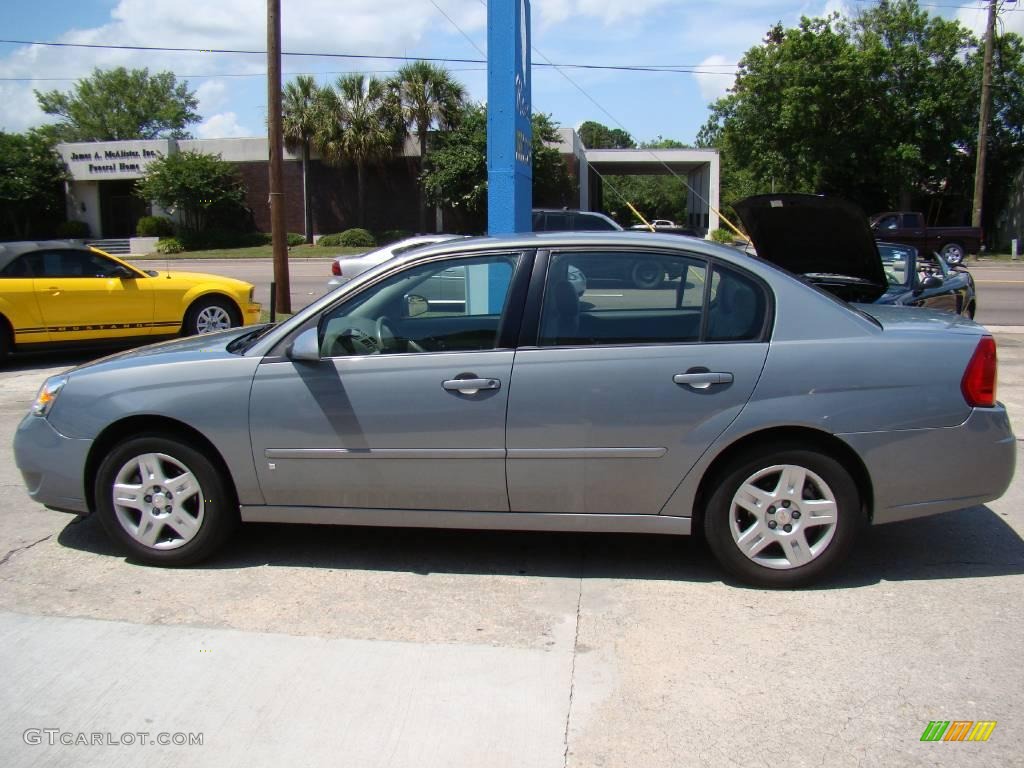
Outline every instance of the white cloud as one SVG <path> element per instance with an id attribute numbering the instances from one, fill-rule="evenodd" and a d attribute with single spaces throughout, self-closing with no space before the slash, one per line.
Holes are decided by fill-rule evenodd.
<path id="1" fill-rule="evenodd" d="M 693 76 L 697 81 L 701 96 L 708 104 L 726 95 L 727 89 L 732 86 L 734 78 L 730 76 L 733 70 L 726 66 L 720 66 L 730 64 L 735 62 L 720 54 L 715 54 L 704 59 L 697 68 L 703 71 L 694 74 Z M 724 74 L 715 74 L 720 72 Z"/>
<path id="2" fill-rule="evenodd" d="M 202 139 L 229 138 L 250 137 L 255 134 L 247 128 L 239 124 L 236 113 L 230 111 L 212 115 L 199 124 L 196 130 L 197 136 Z"/>
<path id="3" fill-rule="evenodd" d="M 980 7 L 976 9 L 960 9 L 957 13 L 956 17 L 964 26 L 973 31 L 980 41 L 985 34 L 987 22 L 987 7 Z M 1001 24 L 999 32 L 1013 32 L 1024 36 L 1024 8 L 1019 9 L 1006 7 L 999 17 Z"/>
<path id="4" fill-rule="evenodd" d="M 198 110 L 200 114 L 206 114 L 213 113 L 221 109 L 226 103 L 228 96 L 228 89 L 227 85 L 223 79 L 211 79 L 201 84 L 195 91 L 199 103 Z"/>

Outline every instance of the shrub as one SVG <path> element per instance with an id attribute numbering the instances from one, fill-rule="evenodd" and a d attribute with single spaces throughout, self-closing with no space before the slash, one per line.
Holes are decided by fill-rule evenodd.
<path id="1" fill-rule="evenodd" d="M 136 226 L 136 232 L 139 237 L 169 237 L 174 235 L 174 225 L 168 218 L 159 216 L 147 216 L 140 218 Z"/>
<path id="2" fill-rule="evenodd" d="M 717 243 L 730 244 L 735 240 L 735 235 L 732 231 L 725 228 L 718 228 L 711 233 L 711 240 Z"/>
<path id="3" fill-rule="evenodd" d="M 242 232 L 215 228 L 211 228 L 200 232 L 188 232 L 179 236 L 184 249 L 190 251 L 212 249 L 226 249 L 267 245 L 271 243 L 271 237 L 270 233 L 254 232 Z"/>
<path id="4" fill-rule="evenodd" d="M 305 235 L 297 233 L 287 233 L 287 245 L 290 247 L 296 247 L 305 244 L 306 240 Z"/>
<path id="5" fill-rule="evenodd" d="M 344 231 L 340 235 L 340 245 L 344 247 L 372 247 L 376 244 L 373 236 L 368 230 L 361 228 L 353 228 Z"/>
<path id="6" fill-rule="evenodd" d="M 156 251 L 163 254 L 174 254 L 183 252 L 185 248 L 182 242 L 176 237 L 167 237 L 159 240 L 156 247 Z"/>
<path id="7" fill-rule="evenodd" d="M 395 229 L 382 231 L 377 238 L 377 243 L 382 246 L 409 238 L 414 234 L 406 230 Z"/>
<path id="8" fill-rule="evenodd" d="M 62 239 L 85 239 L 90 236 L 89 225 L 85 222 L 74 220 L 69 220 L 60 223 L 57 228 L 58 236 Z"/>
<path id="9" fill-rule="evenodd" d="M 321 236 L 316 242 L 317 246 L 332 247 L 341 247 L 341 235 L 337 233 Z"/>

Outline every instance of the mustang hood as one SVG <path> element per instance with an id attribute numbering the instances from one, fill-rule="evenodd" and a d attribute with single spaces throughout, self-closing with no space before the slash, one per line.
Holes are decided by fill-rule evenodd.
<path id="1" fill-rule="evenodd" d="M 796 274 L 803 275 L 817 285 L 848 301 L 871 303 L 884 294 L 888 286 L 878 250 L 866 216 L 856 205 L 839 199 L 799 194 L 772 194 L 749 197 L 735 204 L 735 209 L 750 236 L 759 257 Z"/>

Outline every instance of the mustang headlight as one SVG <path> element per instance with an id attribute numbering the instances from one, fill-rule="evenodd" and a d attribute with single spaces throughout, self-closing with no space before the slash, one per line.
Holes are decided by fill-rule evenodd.
<path id="1" fill-rule="evenodd" d="M 250 287 L 248 297 L 248 303 L 252 304 L 254 301 L 254 293 L 255 289 L 254 287 Z"/>
<path id="2" fill-rule="evenodd" d="M 68 380 L 68 376 L 64 375 L 59 375 L 48 378 L 42 386 L 31 408 L 31 413 L 37 416 L 44 417 L 48 414 L 56 400 L 61 390 Z"/>

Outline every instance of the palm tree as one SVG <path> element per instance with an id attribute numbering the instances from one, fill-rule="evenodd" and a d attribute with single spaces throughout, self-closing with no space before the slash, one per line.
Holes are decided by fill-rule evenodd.
<path id="1" fill-rule="evenodd" d="M 311 145 L 319 128 L 318 122 L 324 112 L 321 108 L 322 95 L 313 77 L 306 75 L 301 75 L 285 85 L 282 95 L 283 136 L 286 146 L 291 150 L 299 149 L 301 154 L 305 233 L 307 243 L 313 243 L 312 207 L 309 193 L 308 174 Z"/>
<path id="2" fill-rule="evenodd" d="M 394 94 L 385 81 L 372 77 L 367 80 L 363 74 L 348 74 L 337 79 L 334 89 L 325 89 L 322 98 L 322 107 L 325 113 L 321 129 L 315 139 L 316 144 L 327 160 L 336 163 L 347 160 L 355 164 L 357 172 L 357 217 L 359 226 L 365 226 L 366 169 L 369 163 L 382 160 L 394 154 L 402 138 L 401 114 Z"/>
<path id="3" fill-rule="evenodd" d="M 391 86 L 398 95 L 406 131 L 411 133 L 414 128 L 419 140 L 421 171 L 424 166 L 427 154 L 427 143 L 428 131 L 434 126 L 443 130 L 449 130 L 455 126 L 464 106 L 466 95 L 464 86 L 452 77 L 451 73 L 443 67 L 424 61 L 416 61 L 403 66 L 391 81 Z M 421 181 L 419 195 L 420 219 L 420 231 L 426 231 L 426 209 L 423 185 Z"/>

